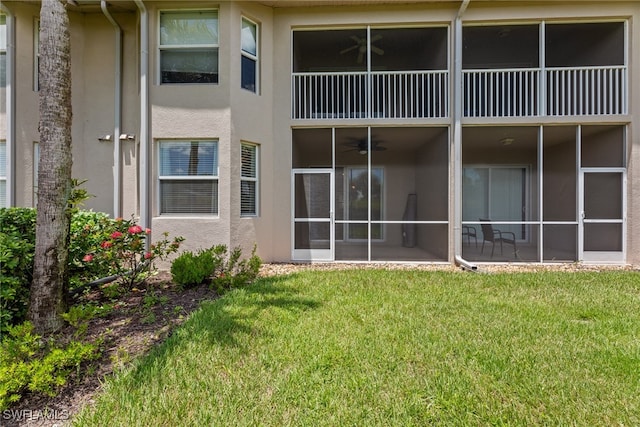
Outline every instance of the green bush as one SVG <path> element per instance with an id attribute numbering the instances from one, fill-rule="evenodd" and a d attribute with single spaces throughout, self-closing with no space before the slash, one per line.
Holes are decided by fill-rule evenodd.
<path id="1" fill-rule="evenodd" d="M 22 394 L 28 391 L 50 395 L 55 395 L 56 389 L 65 384 L 73 369 L 79 370 L 83 362 L 96 359 L 99 355 L 95 344 L 73 341 L 63 348 L 59 348 L 52 344 L 42 344 L 40 336 L 33 334 L 33 326 L 28 322 L 8 328 L 8 332 L 0 344 L 0 410 L 4 410 L 21 398 Z"/>
<path id="2" fill-rule="evenodd" d="M 68 274 L 69 280 L 69 289 L 72 291 L 91 281 L 105 277 L 118 276 L 123 285 L 128 289 L 138 282 L 144 280 L 152 268 L 154 259 L 162 259 L 177 251 L 183 238 L 177 237 L 170 242 L 165 232 L 162 239 L 152 244 L 150 250 L 146 251 L 145 242 L 150 233 L 149 229 L 144 230 L 132 220 L 112 219 L 105 213 L 74 209 L 70 225 Z M 0 213 L 0 332 L 6 331 L 7 327 L 20 323 L 25 320 L 33 268 L 33 261 L 35 246 L 36 210 L 32 208 L 1 208 Z"/>
<path id="3" fill-rule="evenodd" d="M 35 241 L 36 210 L 28 208 L 2 208 L 0 212 L 0 334 L 9 326 L 21 322 L 25 319 L 29 296 L 29 287 L 32 279 L 33 261 Z"/>
<path id="4" fill-rule="evenodd" d="M 242 252 L 240 248 L 236 248 L 229 252 L 227 246 L 221 244 L 196 253 L 187 251 L 183 253 L 172 262 L 171 269 L 172 277 L 174 282 L 183 286 L 192 286 L 201 284 L 211 278 L 212 284 L 219 292 L 251 282 L 257 277 L 262 261 L 256 254 L 255 245 L 249 259 L 242 259 Z"/>
<path id="5" fill-rule="evenodd" d="M 242 252 L 240 248 L 234 248 L 230 253 L 225 245 L 216 245 L 211 250 L 214 255 L 218 257 L 221 261 L 214 275 L 212 285 L 220 292 L 235 287 L 244 285 L 253 281 L 258 275 L 262 261 L 256 254 L 257 247 L 254 245 L 250 258 L 242 259 Z"/>
<path id="6" fill-rule="evenodd" d="M 178 284 L 186 287 L 193 286 L 203 283 L 212 276 L 217 267 L 222 262 L 220 258 L 214 257 L 212 250 L 204 250 L 195 254 L 189 251 L 184 252 L 173 261 L 171 267 L 171 272 L 173 281 Z"/>

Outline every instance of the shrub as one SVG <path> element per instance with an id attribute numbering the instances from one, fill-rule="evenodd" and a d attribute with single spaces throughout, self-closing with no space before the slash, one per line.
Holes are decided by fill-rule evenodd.
<path id="1" fill-rule="evenodd" d="M 33 326 L 28 322 L 21 324 L 8 328 L 8 332 L 0 344 L 0 410 L 4 410 L 20 399 L 23 393 L 27 391 L 44 393 L 48 395 L 55 395 L 56 389 L 65 384 L 73 369 L 79 369 L 83 362 L 98 358 L 97 344 L 83 343 L 73 341 L 63 348 L 56 347 L 52 344 L 45 345 L 41 344 L 41 337 L 33 333 Z"/>
<path id="2" fill-rule="evenodd" d="M 175 283 L 185 286 L 191 286 L 203 283 L 208 279 L 212 279 L 212 284 L 219 292 L 251 282 L 257 277 L 262 261 L 256 254 L 256 249 L 255 245 L 250 258 L 241 260 L 242 254 L 241 248 L 236 248 L 229 253 L 226 245 L 221 244 L 199 252 L 195 254 L 191 252 L 184 252 L 174 260 L 171 266 L 172 279 Z"/>
<path id="3" fill-rule="evenodd" d="M 219 266 L 214 274 L 212 284 L 219 292 L 223 292 L 224 290 L 243 285 L 252 282 L 258 275 L 262 261 L 256 254 L 257 247 L 254 245 L 250 258 L 242 259 L 242 252 L 240 248 L 234 248 L 229 254 L 226 245 L 216 245 L 211 250 L 213 254 L 221 259 Z"/>
<path id="4" fill-rule="evenodd" d="M 194 286 L 203 283 L 212 276 L 218 265 L 223 261 L 218 257 L 214 257 L 212 250 L 204 250 L 195 254 L 189 251 L 184 252 L 173 261 L 171 267 L 171 272 L 173 281 L 178 284 L 184 286 Z"/>
<path id="5" fill-rule="evenodd" d="M 170 254 L 176 252 L 183 238 L 177 237 L 170 241 L 166 232 L 161 239 L 150 246 L 150 251 L 146 252 L 145 247 L 150 230 L 143 230 L 134 220 L 112 219 L 105 213 L 74 209 L 70 225 L 69 248 L 69 289 L 73 291 L 87 283 L 104 277 L 117 276 L 125 290 L 147 277 L 151 270 L 155 259 L 164 259 Z M 25 319 L 32 275 L 35 244 L 36 210 L 32 208 L 1 208 L 0 213 L 0 332 L 5 331 L 7 327 L 21 323 Z"/>
<path id="6" fill-rule="evenodd" d="M 84 272 L 102 271 L 102 277 L 111 276 L 117 276 L 120 282 L 128 289 L 143 281 L 154 268 L 153 262 L 157 259 L 165 259 L 171 254 L 176 252 L 184 238 L 176 237 L 170 242 L 168 238 L 168 233 L 163 233 L 163 238 L 150 245 L 150 250 L 146 252 L 146 240 L 151 233 L 151 229 L 143 229 L 133 219 L 127 220 L 117 218 L 106 222 L 101 221 L 94 229 L 85 225 L 82 235 L 86 232 L 90 234 L 94 245 L 81 256 L 81 265 L 85 268 Z M 83 276 L 86 282 L 90 277 Z M 79 263 L 77 258 L 73 261 Z"/>
<path id="7" fill-rule="evenodd" d="M 29 296 L 29 287 L 32 279 L 33 261 L 35 242 L 35 233 L 36 213 L 34 209 L 26 208 L 2 208 L 0 212 L 0 333 L 5 332 L 8 326 L 21 322 L 25 319 Z"/>

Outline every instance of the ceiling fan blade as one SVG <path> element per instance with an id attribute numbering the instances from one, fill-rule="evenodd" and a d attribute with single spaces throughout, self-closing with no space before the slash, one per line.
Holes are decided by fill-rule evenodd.
<path id="1" fill-rule="evenodd" d="M 380 34 L 376 34 L 378 35 L 374 35 L 371 39 L 371 42 L 374 42 L 382 39 L 384 37 Z"/>
<path id="2" fill-rule="evenodd" d="M 361 50 L 358 55 L 357 59 L 357 63 L 359 64 L 363 62 L 364 56 L 364 52 Z"/>
<path id="3" fill-rule="evenodd" d="M 355 45 L 344 49 L 340 51 L 340 54 L 344 54 L 356 49 L 360 46 L 357 45 Z"/>
<path id="4" fill-rule="evenodd" d="M 375 46 L 371 46 L 371 51 L 381 56 L 384 55 L 384 50 Z"/>

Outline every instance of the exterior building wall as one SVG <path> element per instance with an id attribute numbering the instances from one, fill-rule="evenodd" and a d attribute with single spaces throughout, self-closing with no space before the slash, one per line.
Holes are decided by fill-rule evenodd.
<path id="1" fill-rule="evenodd" d="M 151 210 L 154 240 L 163 232 L 186 237 L 185 249 L 195 250 L 222 243 L 231 247 L 240 246 L 246 254 L 257 243 L 259 256 L 268 261 L 290 261 L 292 254 L 292 208 L 291 185 L 292 129 L 310 127 L 429 126 L 447 129 L 450 183 L 438 183 L 438 190 L 448 192 L 448 260 L 453 261 L 456 235 L 454 222 L 453 111 L 445 119 L 354 119 L 292 120 L 291 113 L 292 31 L 296 29 L 378 26 L 437 26 L 449 28 L 449 79 L 453 82 L 454 58 L 453 28 L 460 2 L 429 2 L 408 4 L 270 7 L 272 2 L 229 2 L 177 1 L 145 1 L 149 16 L 149 66 Z M 640 154 L 638 137 L 640 94 L 637 83 L 640 79 L 638 31 L 637 23 L 640 18 L 640 3 L 625 1 L 593 2 L 476 2 L 472 0 L 462 17 L 463 24 L 565 22 L 623 20 L 627 22 L 628 114 L 621 116 L 462 118 L 463 130 L 483 126 L 540 126 L 594 124 L 626 124 L 627 160 L 626 258 L 628 263 L 640 264 Z M 115 73 L 114 28 L 102 13 L 71 11 L 70 15 L 72 32 L 73 132 L 73 177 L 88 180 L 84 187 L 96 197 L 87 201 L 85 207 L 114 214 L 114 142 L 98 142 L 100 135 L 113 134 Z M 219 212 L 217 216 L 159 215 L 158 162 L 158 142 L 167 139 L 214 139 L 218 141 L 219 171 Z M 213 8 L 219 10 L 219 84 L 159 84 L 158 26 L 160 10 Z M 33 88 L 34 28 L 39 12 L 38 4 L 17 1 L 6 1 L 16 18 L 16 206 L 33 206 L 34 142 L 38 141 L 38 93 Z M 123 103 L 121 133 L 140 135 L 140 63 L 139 14 L 130 3 L 130 11 L 113 13 L 123 30 Z M 259 145 L 259 215 L 245 217 L 240 216 L 240 146 L 243 141 Z M 259 24 L 259 90 L 257 94 L 240 88 L 240 34 L 242 16 Z M 140 173 L 139 139 L 122 142 L 122 216 L 138 215 L 140 211 L 139 191 Z M 6 121 L 1 110 L 0 131 L 6 135 Z M 404 194 L 395 207 L 400 210 L 404 205 Z M 478 162 L 484 161 L 481 151 L 477 156 Z"/>

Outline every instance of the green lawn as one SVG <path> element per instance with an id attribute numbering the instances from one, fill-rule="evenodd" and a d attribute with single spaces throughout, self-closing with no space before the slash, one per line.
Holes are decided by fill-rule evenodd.
<path id="1" fill-rule="evenodd" d="M 585 426 L 640 425 L 640 276 L 638 272 L 480 274 L 453 272 L 357 270 L 349 271 L 309 271 L 281 277 L 267 278 L 201 307 L 168 341 L 107 384 L 95 407 L 78 415 L 76 425 L 117 426 L 226 426 L 230 425 L 301 426 L 393 426 L 426 425 L 460 426 L 513 425 L 572 425 Z"/>

